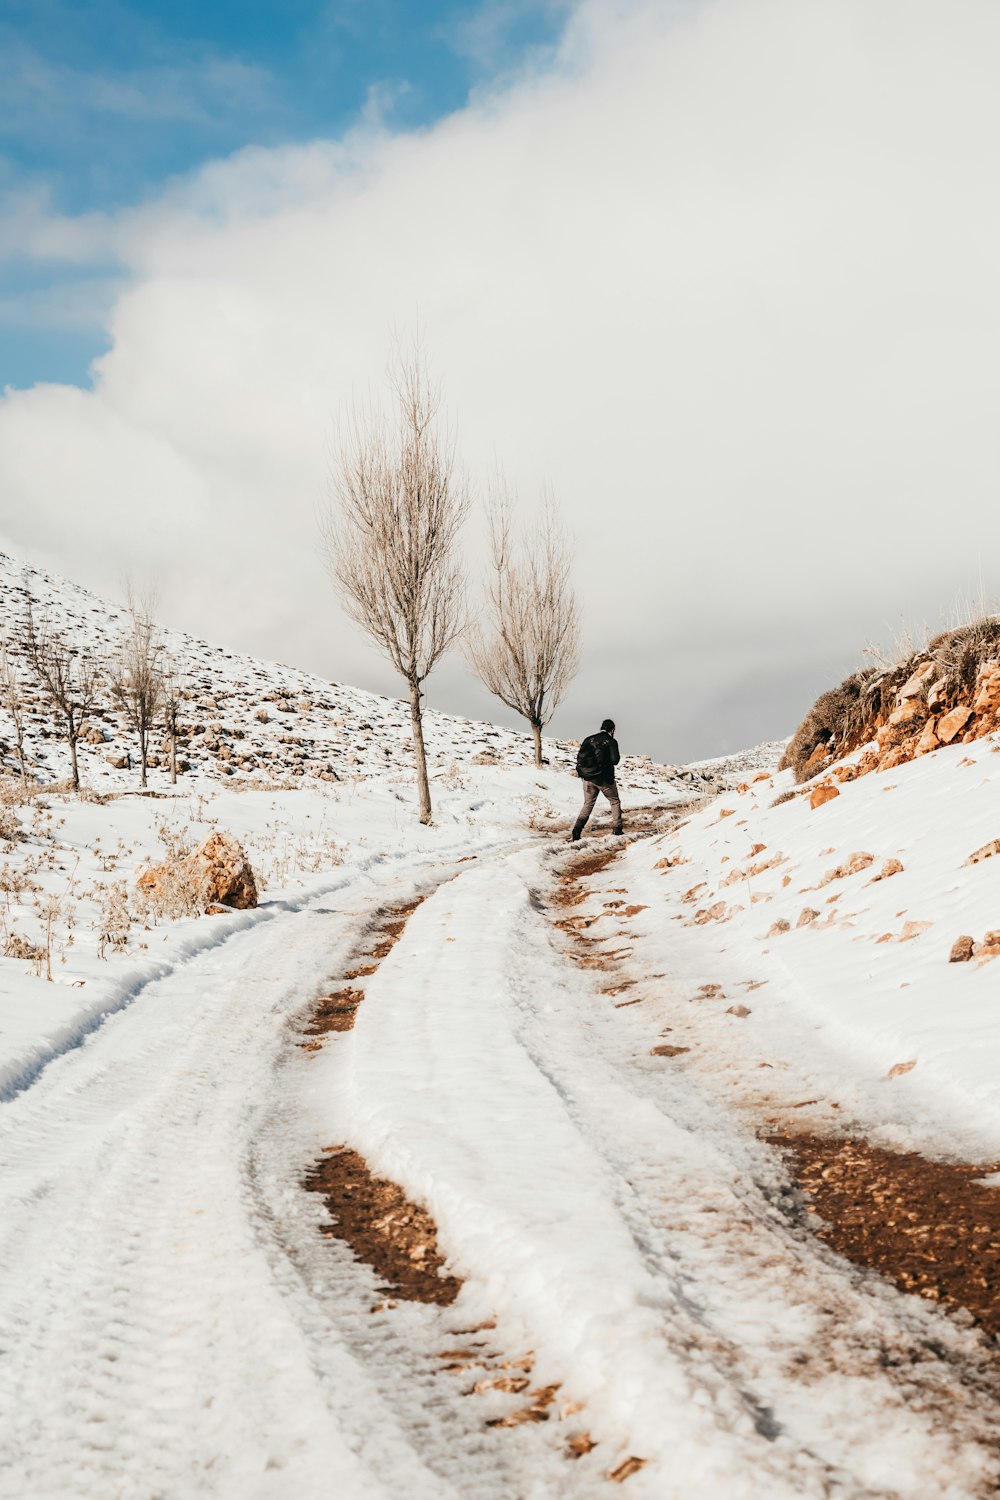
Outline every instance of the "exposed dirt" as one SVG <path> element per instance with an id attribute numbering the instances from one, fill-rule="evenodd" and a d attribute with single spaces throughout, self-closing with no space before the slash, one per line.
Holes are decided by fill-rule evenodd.
<path id="1" fill-rule="evenodd" d="M 933 1161 L 915 1153 L 893 1153 L 857 1139 L 835 1139 L 789 1133 L 767 1137 L 789 1153 L 792 1175 L 824 1222 L 818 1232 L 821 1238 L 854 1262 L 881 1271 L 903 1289 L 954 1308 L 965 1307 L 979 1325 L 995 1337 L 1000 1330 L 1000 1192 L 981 1183 L 982 1178 L 1000 1169 L 999 1164 L 973 1165 Z"/>
<path id="2" fill-rule="evenodd" d="M 369 934 L 369 942 L 357 956 L 359 960 L 344 976 L 346 982 L 369 977 L 376 972 L 382 959 L 387 956 L 401 936 L 408 919 L 426 897 L 420 897 L 409 903 L 388 907 L 380 913 Z M 305 1029 L 306 1035 L 316 1037 L 330 1032 L 347 1031 L 353 1028 L 357 1011 L 364 998 L 364 990 L 345 983 L 342 987 L 317 1000 Z M 306 1050 L 315 1051 L 322 1043 L 303 1043 Z"/>
<path id="3" fill-rule="evenodd" d="M 322 1194 L 334 1222 L 322 1231 L 347 1243 L 359 1259 L 370 1265 L 385 1284 L 381 1289 L 387 1296 L 450 1306 L 462 1286 L 458 1279 L 444 1273 L 444 1260 L 438 1249 L 436 1227 L 426 1210 L 408 1200 L 399 1185 L 373 1175 L 360 1155 L 347 1147 L 332 1148 L 308 1173 L 304 1186 Z"/>

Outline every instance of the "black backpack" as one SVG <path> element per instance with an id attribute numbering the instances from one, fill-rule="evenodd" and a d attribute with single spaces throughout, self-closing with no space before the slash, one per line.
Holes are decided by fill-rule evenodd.
<path id="1" fill-rule="evenodd" d="M 601 778 L 603 773 L 603 757 L 598 743 L 602 737 L 599 733 L 586 738 L 579 747 L 576 764 L 577 775 L 581 779 L 597 783 Z"/>

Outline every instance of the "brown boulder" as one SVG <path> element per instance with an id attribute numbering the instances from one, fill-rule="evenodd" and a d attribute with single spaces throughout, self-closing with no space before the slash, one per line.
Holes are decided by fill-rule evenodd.
<path id="1" fill-rule="evenodd" d="M 941 742 L 936 731 L 936 721 L 932 719 L 927 722 L 915 746 L 914 751 L 916 757 L 925 754 L 939 747 Z"/>
<path id="2" fill-rule="evenodd" d="M 829 759 L 829 751 L 826 743 L 821 741 L 815 748 L 805 763 L 801 779 L 808 779 L 824 767 Z"/>
<path id="3" fill-rule="evenodd" d="M 216 831 L 204 843 L 186 862 L 205 894 L 206 903 L 219 904 L 238 909 L 249 909 L 258 906 L 258 893 L 253 870 L 241 845 L 230 835 Z"/>
<path id="4" fill-rule="evenodd" d="M 900 743 L 915 733 L 928 718 L 928 710 L 925 704 L 917 700 L 908 700 L 895 709 L 887 721 L 877 732 L 878 743 L 885 749 Z"/>
<path id="5" fill-rule="evenodd" d="M 977 685 L 977 690 L 973 705 L 976 712 L 994 714 L 1000 711 L 1000 665 L 991 662 L 981 672 Z"/>
<path id="6" fill-rule="evenodd" d="M 238 841 L 228 834 L 214 831 L 197 851 L 185 857 L 147 868 L 138 877 L 137 888 L 160 914 L 173 917 L 230 909 L 248 909 L 258 906 L 258 894 L 254 874 L 246 855 Z"/>
<path id="7" fill-rule="evenodd" d="M 902 872 L 904 868 L 901 862 L 895 858 L 891 858 L 886 860 L 878 874 L 874 876 L 868 884 L 875 883 L 895 875 Z"/>
<path id="8" fill-rule="evenodd" d="M 897 702 L 901 704 L 907 701 L 924 697 L 937 669 L 933 662 L 924 662 L 911 676 L 899 691 L 897 695 Z"/>
<path id="9" fill-rule="evenodd" d="M 948 961 L 952 963 L 969 961 L 972 957 L 975 944 L 972 935 L 961 935 L 955 941 L 952 946 Z"/>
<path id="10" fill-rule="evenodd" d="M 840 795 L 838 788 L 829 783 L 822 783 L 814 788 L 810 795 L 810 808 L 815 809 Z"/>
<path id="11" fill-rule="evenodd" d="M 950 743 L 966 725 L 968 721 L 972 716 L 972 709 L 965 705 L 960 705 L 941 716 L 936 727 L 937 738 L 944 744 Z"/>

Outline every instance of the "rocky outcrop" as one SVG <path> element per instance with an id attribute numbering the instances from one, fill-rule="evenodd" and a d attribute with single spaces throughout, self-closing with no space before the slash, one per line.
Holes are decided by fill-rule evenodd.
<path id="1" fill-rule="evenodd" d="M 809 801 L 815 808 L 830 797 L 830 772 L 839 784 L 875 770 L 888 770 L 946 746 L 973 741 L 1000 728 L 1000 620 L 989 620 L 940 636 L 903 666 L 889 672 L 857 674 L 817 700 L 791 742 L 784 763 L 793 766 L 798 780 L 815 782 Z M 844 757 L 860 750 L 861 754 L 847 763 Z"/>
<path id="2" fill-rule="evenodd" d="M 141 872 L 137 882 L 137 889 L 153 908 L 164 915 L 172 916 L 222 909 L 250 909 L 258 905 L 258 890 L 253 870 L 241 845 L 229 834 L 214 831 L 201 847 L 186 857 L 151 867 Z"/>

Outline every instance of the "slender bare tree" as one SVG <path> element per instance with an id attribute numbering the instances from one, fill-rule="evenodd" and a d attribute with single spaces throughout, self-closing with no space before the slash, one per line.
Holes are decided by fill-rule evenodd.
<path id="1" fill-rule="evenodd" d="M 162 720 L 169 744 L 171 784 L 177 784 L 177 746 L 178 724 L 182 691 L 180 680 L 175 664 L 167 660 L 162 668 Z"/>
<path id="2" fill-rule="evenodd" d="M 163 692 L 161 665 L 162 648 L 157 640 L 153 616 L 155 609 L 155 593 L 149 588 L 138 594 L 130 583 L 126 583 L 126 605 L 129 615 L 129 629 L 112 664 L 110 682 L 112 699 L 123 714 L 129 727 L 137 735 L 140 763 L 140 784 L 143 789 L 148 785 L 148 747 L 150 734 L 159 719 Z"/>
<path id="3" fill-rule="evenodd" d="M 99 672 L 94 658 L 82 649 L 75 648 L 45 620 L 37 623 L 29 600 L 23 622 L 23 640 L 25 655 L 43 696 L 56 715 L 61 718 L 70 752 L 72 786 L 78 791 L 80 786 L 77 748 L 81 729 L 87 716 L 96 706 L 99 695 Z"/>
<path id="4" fill-rule="evenodd" d="M 332 465 L 332 503 L 322 525 L 329 571 L 348 614 L 373 640 L 408 684 L 421 823 L 430 823 L 432 812 L 422 721 L 422 685 L 437 662 L 465 628 L 464 582 L 456 556 L 456 541 L 469 506 L 469 489 L 457 465 L 453 438 L 441 418 L 439 389 L 430 381 L 418 342 L 407 353 L 398 348 L 388 371 L 395 410 L 391 415 L 374 402 L 354 407 L 339 438 Z"/>
<path id="5" fill-rule="evenodd" d="M 580 613 L 571 583 L 571 547 L 553 498 L 546 496 L 539 520 L 515 541 L 513 523 L 514 497 L 502 475 L 498 475 L 491 486 L 488 510 L 491 570 L 487 593 L 489 604 L 486 622 L 471 633 L 467 649 L 470 666 L 492 694 L 528 720 L 532 731 L 536 766 L 543 765 L 541 736 L 579 667 Z"/>
<path id="6" fill-rule="evenodd" d="M 25 736 L 24 713 L 25 709 L 24 690 L 21 678 L 9 655 L 6 643 L 0 646 L 0 700 L 10 716 L 13 724 L 15 741 L 15 747 L 22 784 L 26 783 L 28 778 L 24 744 Z"/>

